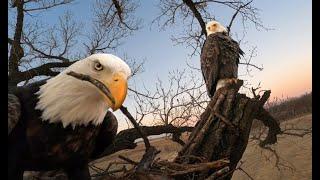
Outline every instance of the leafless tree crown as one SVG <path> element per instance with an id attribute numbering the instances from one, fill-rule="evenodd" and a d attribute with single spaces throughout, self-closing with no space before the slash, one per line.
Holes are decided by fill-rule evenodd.
<path id="1" fill-rule="evenodd" d="M 67 67 L 76 61 L 88 55 L 98 52 L 108 52 L 113 50 L 121 44 L 125 38 L 132 34 L 132 32 L 140 28 L 140 20 L 134 17 L 133 13 L 138 5 L 134 2 L 125 0 L 115 0 L 111 1 L 105 0 L 98 0 L 94 2 L 93 15 L 92 23 L 88 29 L 89 32 L 83 32 L 83 23 L 75 21 L 71 12 L 67 12 L 59 17 L 58 23 L 48 26 L 35 17 L 47 10 L 60 6 L 71 5 L 76 2 L 73 0 L 14 0 L 9 3 L 9 10 L 11 13 L 9 20 L 8 53 L 9 57 L 8 61 L 9 71 L 9 83 L 14 86 L 21 82 L 28 83 L 32 78 L 43 76 L 56 76 L 61 68 Z"/>

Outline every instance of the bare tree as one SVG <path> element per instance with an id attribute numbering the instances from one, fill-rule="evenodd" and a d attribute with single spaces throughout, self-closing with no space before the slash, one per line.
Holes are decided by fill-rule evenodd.
<path id="1" fill-rule="evenodd" d="M 26 62 L 28 60 L 21 60 L 25 57 L 25 53 L 28 57 L 30 54 L 25 48 L 27 47 L 21 44 L 25 44 L 24 39 L 24 34 L 28 34 L 33 31 L 29 31 L 29 33 L 24 33 L 24 28 L 25 14 L 34 11 L 40 11 L 46 9 L 51 8 L 62 5 L 71 3 L 71 1 L 33 1 L 15 0 L 11 2 L 11 8 L 16 8 L 16 16 L 14 29 L 12 31 L 14 32 L 13 38 L 8 36 L 8 42 L 10 45 L 10 50 L 8 62 L 9 70 L 9 75 L 8 80 L 11 85 L 15 85 L 24 80 L 26 80 L 34 74 L 29 74 L 39 69 L 30 69 L 27 71 L 20 71 L 19 67 L 22 62 Z M 43 67 L 44 71 L 39 73 L 46 75 L 50 73 L 47 67 Z M 31 9 L 29 6 L 30 4 L 33 5 Z M 52 66 L 52 64 L 48 64 L 47 66 Z"/>
<path id="2" fill-rule="evenodd" d="M 10 3 L 12 14 L 16 16 L 9 19 L 9 32 L 12 32 L 13 37 L 8 36 L 9 57 L 8 61 L 9 71 L 8 78 L 10 86 L 15 86 L 21 82 L 28 83 L 30 79 L 46 76 L 54 76 L 58 74 L 60 69 L 67 67 L 76 61 L 90 54 L 97 52 L 107 52 L 113 50 L 120 45 L 126 37 L 139 28 L 139 20 L 135 18 L 132 14 L 135 10 L 137 6 L 133 1 L 121 1 L 115 0 L 111 2 L 107 0 L 96 0 L 93 17 L 92 30 L 87 33 L 81 31 L 81 23 L 74 21 L 71 13 L 67 12 L 59 18 L 59 23 L 48 27 L 41 22 L 33 19 L 33 13 L 45 13 L 45 10 L 64 5 L 71 5 L 75 0 L 42 0 L 38 1 L 32 0 L 15 0 Z"/>
<path id="3" fill-rule="evenodd" d="M 229 12 L 231 16 L 230 21 L 226 26 L 230 34 L 231 28 L 237 16 L 240 16 L 244 31 L 246 31 L 248 24 L 251 23 L 259 30 L 262 29 L 268 30 L 269 28 L 265 27 L 262 22 L 259 15 L 259 10 L 251 4 L 252 0 L 249 1 L 245 0 L 220 0 L 201 0 L 197 1 L 189 0 L 172 0 L 168 1 L 164 0 L 160 0 L 159 5 L 158 5 L 161 11 L 159 15 L 155 18 L 153 22 L 157 22 L 159 26 L 160 26 L 164 29 L 173 25 L 182 25 L 185 29 L 181 36 L 172 38 L 173 41 L 179 44 L 185 44 L 190 47 L 194 50 L 191 54 L 192 55 L 199 53 L 203 43 L 206 36 L 206 32 L 205 23 L 211 20 L 215 20 L 215 8 L 217 5 L 221 5 L 229 9 Z"/>
<path id="4" fill-rule="evenodd" d="M 132 14 L 136 11 L 137 5 L 133 1 L 123 0 L 120 1 L 116 0 L 97 0 L 93 9 L 95 17 L 93 25 L 93 33 L 88 35 L 89 43 L 85 45 L 87 50 L 90 55 L 97 52 L 103 52 L 107 49 L 114 49 L 120 45 L 121 45 L 121 40 L 127 37 L 132 34 L 132 32 L 139 29 L 141 21 L 138 19 L 134 18 Z"/>
<path id="5" fill-rule="evenodd" d="M 171 124 L 178 127 L 187 125 L 192 127 L 198 120 L 200 115 L 205 108 L 209 100 L 207 96 L 204 83 L 202 79 L 198 78 L 197 74 L 190 70 L 184 69 L 186 70 L 179 70 L 171 71 L 168 76 L 169 81 L 165 83 L 158 78 L 155 84 L 156 87 L 154 92 L 150 95 L 151 93 L 147 91 L 150 96 L 143 96 L 136 93 L 134 97 L 136 105 L 136 109 L 137 119 L 141 122 L 147 118 L 152 119 L 153 125 L 167 125 Z"/>

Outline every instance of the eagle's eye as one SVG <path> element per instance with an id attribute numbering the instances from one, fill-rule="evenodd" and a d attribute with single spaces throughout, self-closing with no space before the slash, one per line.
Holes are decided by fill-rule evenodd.
<path id="1" fill-rule="evenodd" d="M 98 62 L 95 62 L 94 68 L 98 71 L 99 71 L 103 70 L 103 66 Z"/>

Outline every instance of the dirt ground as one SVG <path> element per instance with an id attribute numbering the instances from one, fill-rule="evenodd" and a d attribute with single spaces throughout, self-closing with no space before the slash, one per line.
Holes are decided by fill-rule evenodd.
<path id="1" fill-rule="evenodd" d="M 276 151 L 279 156 L 278 160 L 275 154 L 268 150 L 262 149 L 258 146 L 256 142 L 249 142 L 248 146 L 241 161 L 243 162 L 241 167 L 245 172 L 240 170 L 236 170 L 233 176 L 232 180 L 245 180 L 250 179 L 248 175 L 257 180 L 281 180 L 285 179 L 296 180 L 307 180 L 312 179 L 312 134 L 308 134 L 303 137 L 299 137 L 287 135 L 283 135 L 279 136 L 277 144 L 269 146 Z M 140 143 L 134 150 L 126 150 L 120 151 L 112 155 L 97 160 L 92 164 L 103 169 L 107 167 L 110 162 L 123 162 L 117 156 L 121 154 L 134 160 L 139 161 L 144 151 L 144 145 Z M 162 152 L 157 156 L 161 159 L 166 159 L 173 160 L 182 146 L 168 139 L 162 138 L 162 139 L 151 140 L 151 144 L 158 148 Z M 310 128 L 312 125 L 312 115 L 308 114 L 291 120 L 286 121 L 281 124 L 282 128 L 294 126 L 297 128 Z M 111 169 L 116 169 L 123 165 L 112 165 Z M 93 169 L 90 173 L 94 174 Z"/>

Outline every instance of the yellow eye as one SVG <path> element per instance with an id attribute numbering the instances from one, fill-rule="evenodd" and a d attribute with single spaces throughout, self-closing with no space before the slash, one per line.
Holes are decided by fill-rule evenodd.
<path id="1" fill-rule="evenodd" d="M 103 66 L 98 62 L 96 62 L 94 66 L 94 68 L 98 71 L 99 71 L 103 70 Z"/>

